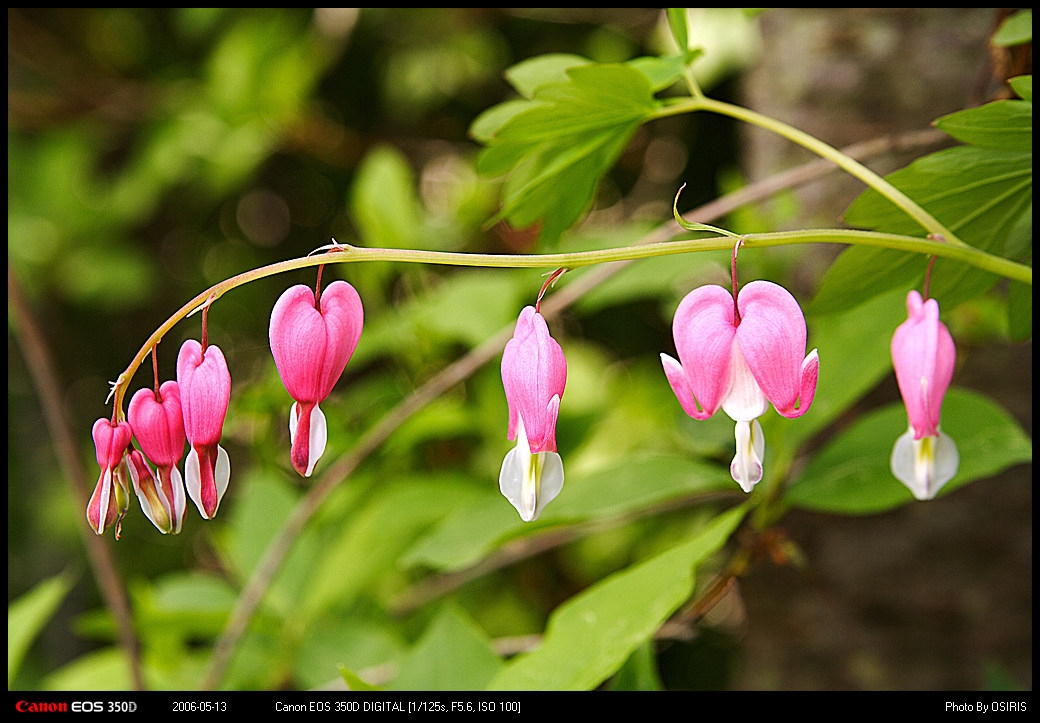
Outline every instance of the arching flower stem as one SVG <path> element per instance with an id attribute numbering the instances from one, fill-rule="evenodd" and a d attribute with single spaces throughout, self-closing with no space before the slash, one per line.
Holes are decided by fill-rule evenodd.
<path id="1" fill-rule="evenodd" d="M 331 263 L 351 263 L 367 261 L 382 261 L 493 268 L 576 268 L 598 264 L 707 251 L 729 250 L 732 245 L 732 235 L 721 235 L 713 238 L 689 239 L 581 252 L 548 254 L 486 254 L 358 247 L 342 244 L 322 248 L 339 253 L 296 258 L 249 270 L 211 286 L 182 306 L 151 334 L 127 367 L 112 385 L 109 398 L 113 400 L 116 416 L 121 420 L 123 402 L 130 382 L 155 345 L 178 323 L 231 290 L 256 280 L 299 269 Z M 1032 284 L 1032 267 L 970 247 L 954 245 L 937 239 L 848 229 L 809 229 L 805 230 L 744 235 L 740 237 L 745 248 L 761 248 L 812 243 L 832 243 L 881 247 L 950 258 L 1016 281 Z"/>

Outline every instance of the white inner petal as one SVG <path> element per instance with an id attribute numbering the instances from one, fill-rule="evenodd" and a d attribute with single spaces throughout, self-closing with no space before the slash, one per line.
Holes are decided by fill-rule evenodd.
<path id="1" fill-rule="evenodd" d="M 316 403 L 311 414 L 308 459 L 308 468 L 306 474 L 307 478 L 311 475 L 316 464 L 325 451 L 327 443 L 327 426 L 326 417 Z"/>
<path id="2" fill-rule="evenodd" d="M 756 419 L 750 422 L 738 421 L 735 426 L 736 454 L 731 464 L 731 475 L 746 493 L 750 493 L 753 488 L 761 479 L 763 475 L 764 443 L 764 432 Z"/>
<path id="3" fill-rule="evenodd" d="M 959 465 L 959 454 L 955 442 L 941 430 L 938 437 L 925 436 L 918 440 L 914 439 L 913 427 L 899 437 L 894 445 L 890 461 L 890 466 L 893 473 L 913 494 L 917 500 L 931 500 L 945 484 L 956 475 Z"/>
<path id="4" fill-rule="evenodd" d="M 516 447 L 508 452 L 503 461 L 499 482 L 501 492 L 517 510 L 523 521 L 528 522 L 536 520 L 545 506 L 557 496 L 562 489 L 564 479 L 562 459 L 557 453 L 548 451 L 535 454 L 531 453 L 523 421 L 521 416 L 518 426 Z"/>
<path id="5" fill-rule="evenodd" d="M 734 337 L 732 344 L 730 368 L 730 377 L 729 390 L 721 406 L 725 413 L 737 422 L 750 422 L 765 413 L 768 408 L 768 401 L 751 372 L 740 348 L 738 338 Z"/>

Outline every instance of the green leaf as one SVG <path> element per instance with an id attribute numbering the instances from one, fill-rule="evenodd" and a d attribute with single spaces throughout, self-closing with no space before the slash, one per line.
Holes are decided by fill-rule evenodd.
<path id="1" fill-rule="evenodd" d="M 971 146 L 961 146 L 940 151 L 922 158 L 886 178 L 971 245 L 993 253 L 1003 253 L 1004 238 L 1032 206 L 1032 152 L 1001 150 Z M 825 314 L 853 307 L 893 288 L 909 288 L 923 277 L 928 261 L 924 256 L 891 250 L 856 246 L 845 250 L 826 272 L 816 297 L 808 309 L 811 314 Z M 958 262 L 938 258 L 933 271 L 931 293 L 945 309 L 987 290 L 998 277 Z M 853 202 L 844 218 L 850 225 L 891 233 L 922 235 L 922 229 L 900 209 L 873 190 L 868 190 Z"/>
<path id="2" fill-rule="evenodd" d="M 479 690 L 484 688 L 502 666 L 502 660 L 492 651 L 490 638 L 460 609 L 450 605 L 442 608 L 409 655 L 401 662 L 400 672 L 389 688 L 395 690 Z"/>
<path id="3" fill-rule="evenodd" d="M 1032 152 L 1032 103 L 1024 100 L 1000 100 L 977 107 L 952 113 L 935 120 L 933 124 L 944 132 L 963 142 L 981 147 Z"/>
<path id="4" fill-rule="evenodd" d="M 610 690 L 621 691 L 627 690 L 640 691 L 661 691 L 665 689 L 658 671 L 656 646 L 652 640 L 648 640 L 637 648 L 621 668 L 610 685 Z"/>
<path id="5" fill-rule="evenodd" d="M 229 582 L 212 574 L 200 571 L 196 572 L 171 572 L 154 581 L 137 580 L 130 588 L 136 623 L 141 638 L 151 647 L 168 650 L 168 657 L 176 650 L 181 650 L 194 640 L 215 638 L 223 628 L 234 606 L 237 592 Z"/>
<path id="6" fill-rule="evenodd" d="M 70 590 L 72 585 L 71 574 L 63 573 L 41 582 L 9 605 L 8 620 L 8 677 L 9 689 L 22 664 L 26 653 L 35 638 L 55 613 Z"/>
<path id="7" fill-rule="evenodd" d="M 681 79 L 684 68 L 684 63 L 692 62 L 692 58 L 701 55 L 701 50 L 690 50 L 686 56 L 680 55 L 664 57 L 654 56 L 646 56 L 629 60 L 626 64 L 644 74 L 650 82 L 655 93 L 667 89 Z"/>
<path id="8" fill-rule="evenodd" d="M 909 490 L 892 475 L 889 465 L 891 451 L 896 439 L 907 430 L 906 412 L 902 404 L 895 403 L 870 413 L 842 432 L 813 458 L 792 485 L 786 496 L 793 506 L 813 511 L 856 515 L 877 513 L 916 501 Z M 990 477 L 1013 465 L 1032 461 L 1032 443 L 1015 420 L 989 398 L 974 392 L 953 388 L 947 393 L 942 410 L 942 429 L 957 443 L 960 459 L 959 473 L 938 492 L 941 497 L 975 480 Z"/>
<path id="9" fill-rule="evenodd" d="M 1008 309 L 1009 333 L 1012 340 L 1020 343 L 1030 338 L 1032 334 L 1032 286 L 1023 283 L 1011 282 L 1008 289 Z"/>
<path id="10" fill-rule="evenodd" d="M 378 686 L 374 686 L 369 684 L 349 669 L 344 666 L 338 666 L 340 675 L 346 685 L 348 690 L 353 691 L 378 691 L 383 689 Z"/>
<path id="11" fill-rule="evenodd" d="M 516 315 L 523 299 L 517 279 L 507 274 L 478 270 L 469 270 L 465 273 L 452 275 L 442 280 L 438 286 L 412 304 L 408 310 L 408 320 L 417 332 L 431 334 L 453 341 L 459 341 L 471 347 L 477 346 L 510 324 L 515 324 Z M 391 322 L 401 324 L 403 320 L 398 317 Z"/>
<path id="12" fill-rule="evenodd" d="M 401 563 L 409 566 L 424 565 L 443 571 L 457 571 L 469 567 L 509 540 L 549 527 L 626 514 L 683 497 L 702 493 L 731 490 L 733 485 L 727 468 L 695 462 L 685 457 L 647 456 L 625 459 L 615 466 L 566 480 L 563 492 L 534 523 L 524 523 L 497 491 L 456 510 L 417 542 L 402 558 Z"/>
<path id="13" fill-rule="evenodd" d="M 534 57 L 518 63 L 506 70 L 505 77 L 521 96 L 528 99 L 532 99 L 538 89 L 551 83 L 567 82 L 567 70 L 574 67 L 593 63 L 587 58 L 573 54 L 559 53 L 552 53 Z"/>
<path id="14" fill-rule="evenodd" d="M 1024 44 L 1032 41 L 1032 9 L 1023 9 L 1006 17 L 993 36 L 991 42 L 998 47 L 1005 47 Z"/>
<path id="15" fill-rule="evenodd" d="M 643 72 L 625 64 L 578 64 L 575 56 L 555 56 L 533 60 L 512 71 L 515 84 L 532 95 L 525 109 L 517 111 L 514 103 L 506 112 L 479 117 L 470 131 L 487 145 L 478 158 L 478 169 L 487 176 L 510 175 L 505 188 L 502 209 L 492 222 L 504 219 L 514 226 L 525 228 L 542 221 L 542 238 L 553 241 L 576 221 L 591 202 L 599 178 L 611 167 L 637 128 L 651 117 L 656 108 L 653 84 Z M 554 81 L 562 69 L 566 77 Z"/>
<path id="16" fill-rule="evenodd" d="M 1030 338 L 1032 334 L 1032 285 L 1019 282 L 1010 282 L 1008 286 L 1007 302 L 1009 335 L 1013 341 L 1020 342 Z M 1020 223 L 1009 233 L 1005 251 L 1006 255 L 1031 266 L 1032 258 L 1032 215 L 1031 208 L 1023 216 Z"/>
<path id="17" fill-rule="evenodd" d="M 1022 99 L 1031 102 L 1032 98 L 1032 75 L 1026 75 L 1024 76 L 1018 76 L 1009 80 L 1008 82 L 1014 92 Z"/>
<path id="18" fill-rule="evenodd" d="M 400 564 L 405 567 L 424 566 L 446 572 L 459 571 L 474 565 L 504 542 L 518 536 L 524 531 L 546 527 L 543 519 L 530 524 L 532 528 L 525 530 L 516 512 L 496 489 L 465 507 L 459 507 L 427 533 L 419 537 L 412 546 L 400 557 Z"/>
<path id="19" fill-rule="evenodd" d="M 669 28 L 675 41 L 680 51 L 684 51 L 688 48 L 689 44 L 687 24 L 687 14 L 685 8 L 666 8 L 666 14 Z"/>
<path id="20" fill-rule="evenodd" d="M 502 128 L 518 114 L 529 109 L 530 105 L 527 100 L 514 99 L 496 105 L 482 112 L 472 123 L 469 129 L 469 133 L 473 139 L 485 145 L 489 144 Z"/>
<path id="21" fill-rule="evenodd" d="M 542 644 L 533 651 L 516 657 L 505 665 L 487 686 L 489 690 L 585 690 L 593 688 L 615 673 L 637 648 L 651 638 L 655 632 L 693 592 L 696 567 L 723 546 L 747 512 L 747 505 L 740 505 L 716 517 L 702 530 L 689 540 L 606 578 L 560 605 L 549 618 Z"/>
<path id="22" fill-rule="evenodd" d="M 359 169 L 351 191 L 350 206 L 352 215 L 358 227 L 360 238 L 366 246 L 387 248 L 422 248 L 421 220 L 422 214 L 420 205 L 415 193 L 414 173 L 403 155 L 394 148 L 386 146 L 375 149 L 368 153 Z"/>
<path id="23" fill-rule="evenodd" d="M 124 650 L 115 647 L 111 647 L 90 652 L 77 658 L 48 676 L 44 682 L 43 689 L 48 690 L 77 691 L 127 691 L 133 689 L 133 677 L 130 663 Z"/>
<path id="24" fill-rule="evenodd" d="M 616 136 L 609 133 L 597 133 L 576 140 L 575 144 L 565 148 L 554 145 L 535 155 L 524 159 L 508 180 L 503 190 L 503 210 L 493 218 L 492 223 L 505 219 L 516 228 L 529 228 L 540 222 L 542 226 L 540 235 L 545 242 L 552 243 L 579 218 L 584 214 L 591 204 L 597 184 L 603 175 L 614 163 L 634 133 L 634 126 L 630 132 Z"/>
<path id="25" fill-rule="evenodd" d="M 1014 151 L 1000 151 L 968 146 L 962 146 L 939 151 L 924 157 L 886 177 L 891 182 L 929 210 L 972 246 L 983 247 L 977 241 L 985 237 L 984 232 L 1011 211 L 1020 209 L 1020 198 L 1031 198 L 1031 154 Z M 874 191 L 868 190 L 854 201 L 844 216 L 850 225 L 888 232 L 923 235 L 921 227 L 900 209 Z"/>
<path id="26" fill-rule="evenodd" d="M 233 576 L 241 580 L 247 579 L 262 558 L 267 546 L 278 532 L 289 513 L 298 501 L 300 496 L 296 490 L 292 490 L 271 475 L 258 474 L 251 475 L 240 484 L 248 493 L 242 495 L 242 502 L 234 507 L 230 514 L 230 524 L 220 532 L 220 546 L 224 565 L 229 568 Z M 250 504 L 252 500 L 263 500 L 262 503 Z"/>
<path id="27" fill-rule="evenodd" d="M 566 71 L 573 67 L 590 64 L 594 62 L 581 56 L 566 54 L 546 54 L 521 62 L 507 70 L 505 76 L 524 99 L 509 100 L 492 107 L 481 113 L 470 126 L 470 134 L 476 140 L 486 145 L 512 117 L 530 108 L 530 102 L 538 89 L 550 83 L 567 82 L 568 78 Z M 654 92 L 665 90 L 682 77 L 684 56 L 677 55 L 667 57 L 645 56 L 626 61 L 626 65 L 642 73 L 649 81 Z M 700 51 L 690 51 L 695 57 Z"/>
<path id="28" fill-rule="evenodd" d="M 540 86 L 535 93 L 535 106 L 523 125 L 504 129 L 499 140 L 518 139 L 525 142 L 551 140 L 596 130 L 610 130 L 646 119 L 656 108 L 649 80 L 640 72 L 624 64 L 600 64 L 572 67 L 566 71 L 567 80 Z"/>

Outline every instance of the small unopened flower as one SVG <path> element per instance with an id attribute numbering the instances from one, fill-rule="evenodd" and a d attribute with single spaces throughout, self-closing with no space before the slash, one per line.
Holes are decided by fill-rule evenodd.
<path id="1" fill-rule="evenodd" d="M 141 389 L 134 394 L 128 406 L 128 419 L 143 453 L 156 467 L 156 476 L 163 495 L 169 500 L 183 499 L 184 481 L 177 467 L 183 454 L 186 438 L 178 382 L 170 380 L 163 383 L 156 392 L 150 389 Z M 140 468 L 134 468 L 135 473 L 139 475 L 138 485 L 144 483 Z M 175 510 L 173 514 L 179 519 L 184 516 Z"/>
<path id="2" fill-rule="evenodd" d="M 314 289 L 301 285 L 293 286 L 283 293 L 272 310 L 270 329 L 270 344 L 278 372 L 287 391 L 294 400 L 289 417 L 292 465 L 301 476 L 309 477 L 325 449 L 327 440 L 327 424 L 318 404 L 328 397 L 356 349 L 363 326 L 363 306 L 357 291 L 348 282 L 336 280 L 320 292 L 320 301 L 316 300 Z"/>
<path id="3" fill-rule="evenodd" d="M 92 434 L 96 449 L 96 457 L 101 469 L 101 474 L 87 506 L 86 515 L 88 522 L 97 534 L 101 534 L 124 514 L 129 504 L 129 493 L 125 476 L 125 454 L 131 442 L 132 434 L 131 426 L 127 421 L 115 423 L 103 418 L 95 422 L 92 429 Z"/>
<path id="4" fill-rule="evenodd" d="M 155 527 L 165 534 L 178 534 L 181 530 L 186 507 L 185 491 L 183 484 L 174 484 L 175 480 L 168 474 L 161 481 L 151 469 L 140 451 L 134 449 L 128 456 L 128 467 L 134 490 L 145 514 Z"/>
<path id="5" fill-rule="evenodd" d="M 184 342 L 178 355 L 177 374 L 185 435 L 191 448 L 185 461 L 184 479 L 188 494 L 204 518 L 212 519 L 227 488 L 230 475 L 230 462 L 226 452 L 219 444 L 230 399 L 231 380 L 225 358 L 219 346 L 209 344 L 204 348 L 198 340 L 190 339 Z"/>
<path id="6" fill-rule="evenodd" d="M 805 355 L 807 333 L 803 314 L 796 300 L 786 289 L 774 283 L 758 280 L 743 286 L 735 302 L 732 294 L 721 286 L 703 286 L 689 293 L 679 304 L 673 320 L 673 335 L 680 362 L 665 354 L 660 355 L 667 378 L 684 411 L 696 420 L 707 420 L 720 408 L 735 421 L 736 454 L 731 464 L 731 475 L 746 493 L 763 477 L 764 435 L 757 418 L 766 412 L 770 402 L 783 417 L 795 418 L 804 414 L 812 403 L 817 384 L 819 361 L 816 349 Z"/>
<path id="7" fill-rule="evenodd" d="M 909 419 L 909 430 L 897 439 L 890 460 L 892 472 L 920 500 L 930 499 L 956 474 L 959 464 L 959 454 L 955 443 L 939 426 L 942 402 L 952 379 L 956 357 L 955 345 L 947 328 L 939 319 L 939 307 L 935 298 L 924 301 L 917 291 L 911 290 L 907 298 L 908 319 L 896 329 L 890 346 L 896 377 Z"/>
<path id="8" fill-rule="evenodd" d="M 564 479 L 562 459 L 558 453 L 555 436 L 560 403 L 565 389 L 567 372 L 566 360 L 560 346 L 550 335 L 544 318 L 531 306 L 526 306 L 520 313 L 512 339 L 505 346 L 501 366 L 502 376 L 509 412 L 507 439 L 517 441 L 516 447 L 506 454 L 500 474 L 500 490 L 517 510 L 524 521 L 535 521 L 547 504 L 561 492 Z"/>

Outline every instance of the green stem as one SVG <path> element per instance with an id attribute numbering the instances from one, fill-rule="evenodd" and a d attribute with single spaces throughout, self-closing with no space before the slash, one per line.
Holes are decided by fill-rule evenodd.
<path id="1" fill-rule="evenodd" d="M 665 106 L 660 112 L 661 117 L 703 110 L 728 116 L 762 128 L 785 138 L 832 162 L 888 199 L 921 225 L 929 234 L 953 246 L 968 246 L 957 235 L 897 188 L 862 164 L 835 148 L 806 133 L 775 119 L 735 105 L 707 98 L 702 96 Z"/>
<path id="2" fill-rule="evenodd" d="M 200 293 L 171 316 L 150 336 L 129 365 L 113 385 L 114 407 L 118 417 L 122 418 L 122 404 L 129 382 L 151 351 L 177 323 L 211 303 L 230 290 L 255 280 L 298 269 L 330 263 L 350 263 L 368 261 L 382 261 L 493 268 L 575 268 L 597 264 L 706 251 L 729 250 L 733 244 L 732 238 L 721 236 L 614 248 L 581 252 L 531 255 L 484 254 L 358 247 L 340 244 L 328 253 L 284 261 L 248 271 L 225 280 Z M 847 229 L 809 229 L 796 231 L 750 234 L 741 237 L 745 248 L 759 248 L 810 243 L 832 243 L 875 246 L 950 258 L 1005 277 L 1032 285 L 1032 271 L 1030 267 L 987 253 L 966 245 L 910 236 Z"/>

